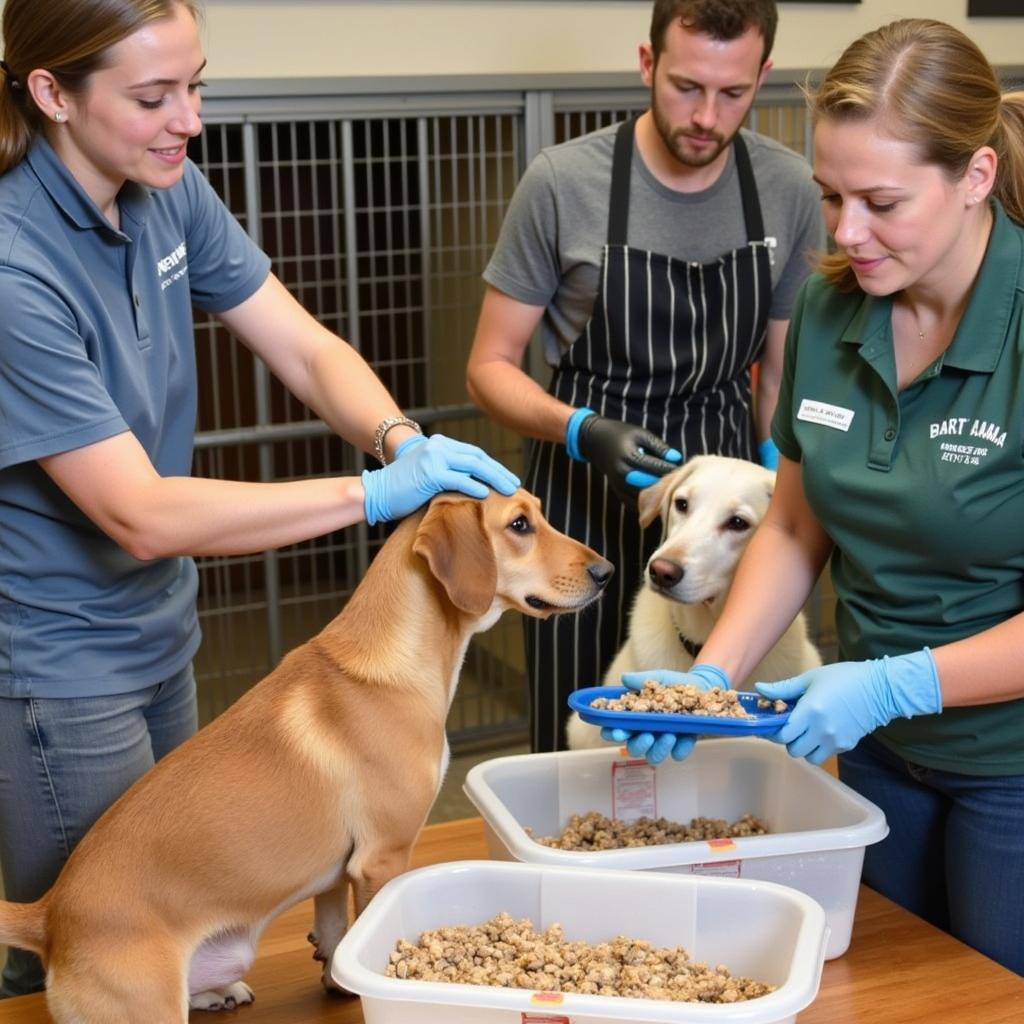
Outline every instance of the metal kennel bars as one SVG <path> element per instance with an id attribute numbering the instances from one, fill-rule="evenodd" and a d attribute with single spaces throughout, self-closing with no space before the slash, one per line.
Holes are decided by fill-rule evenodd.
<path id="1" fill-rule="evenodd" d="M 634 74 L 573 75 L 214 81 L 204 96 L 205 132 L 193 142 L 190 153 L 249 233 L 271 255 L 274 270 L 308 310 L 362 351 L 407 412 L 428 427 L 480 443 L 515 469 L 522 468 L 522 441 L 481 417 L 465 398 L 464 371 L 482 290 L 481 275 L 518 177 L 541 147 L 605 125 L 647 105 Z M 200 615 L 205 638 L 196 661 L 202 721 L 208 721 L 275 665 L 284 651 L 312 635 L 338 611 L 361 576 L 385 532 L 361 526 L 263 555 L 200 559 Z M 194 472 L 198 475 L 268 481 L 322 474 L 355 474 L 371 463 L 340 442 L 217 325 L 200 317 L 196 328 L 200 389 Z M 471 645 L 449 727 L 454 748 L 523 734 L 527 715 L 520 624 L 512 614 Z M 750 125 L 802 152 L 809 150 L 810 132 L 796 77 L 775 78 L 761 91 Z M 810 613 L 825 651 L 831 643 L 829 600 L 819 597 Z M 532 356 L 531 371 L 541 376 L 545 368 Z"/>

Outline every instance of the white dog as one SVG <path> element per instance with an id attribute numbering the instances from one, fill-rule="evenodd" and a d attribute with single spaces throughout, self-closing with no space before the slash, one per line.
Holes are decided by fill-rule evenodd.
<path id="1" fill-rule="evenodd" d="M 694 664 L 723 607 L 737 563 L 767 509 L 774 486 L 774 473 L 746 460 L 716 456 L 697 456 L 639 493 L 640 524 L 647 526 L 660 515 L 663 525 L 663 541 L 647 563 L 646 576 L 632 607 L 628 637 L 605 674 L 603 685 L 619 686 L 623 672 L 651 669 L 687 670 Z M 772 681 L 788 678 L 821 664 L 820 655 L 808 639 L 806 620 L 801 613 L 747 680 L 737 682 L 741 688 L 757 681 Z M 566 738 L 571 749 L 602 746 L 599 729 L 585 723 L 574 713 L 568 720 Z"/>

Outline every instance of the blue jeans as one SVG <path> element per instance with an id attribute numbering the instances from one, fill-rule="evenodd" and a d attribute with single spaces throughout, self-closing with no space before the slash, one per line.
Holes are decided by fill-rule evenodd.
<path id="1" fill-rule="evenodd" d="M 970 776 L 927 768 L 905 761 L 868 736 L 853 750 L 839 756 L 839 773 L 842 781 L 884 810 L 890 829 L 887 839 L 866 848 L 863 875 L 865 883 L 897 903 L 1018 974 L 1024 975 L 1024 826 L 1024 775 Z"/>
<path id="2" fill-rule="evenodd" d="M 0 699 L 0 856 L 6 899 L 27 903 L 41 897 L 53 884 L 70 853 L 98 816 L 161 757 L 194 733 L 197 727 L 196 693 L 190 665 L 166 681 L 136 692 L 104 697 L 49 699 Z M 2 976 L 0 999 L 43 989 L 44 975 L 37 956 L 11 948 Z"/>

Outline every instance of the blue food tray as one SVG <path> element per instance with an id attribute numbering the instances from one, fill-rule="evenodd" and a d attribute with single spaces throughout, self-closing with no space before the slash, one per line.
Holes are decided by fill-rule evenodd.
<path id="1" fill-rule="evenodd" d="M 591 708 L 591 702 L 600 697 L 617 698 L 626 692 L 627 688 L 599 686 L 580 689 L 569 695 L 568 704 L 584 721 L 599 727 L 618 728 L 634 732 L 649 732 L 686 734 L 769 735 L 778 730 L 787 720 L 795 702 L 788 702 L 789 710 L 782 712 L 758 709 L 756 704 L 761 695 L 754 692 L 742 692 L 738 694 L 739 703 L 755 718 L 746 719 L 676 713 L 622 711 Z"/>

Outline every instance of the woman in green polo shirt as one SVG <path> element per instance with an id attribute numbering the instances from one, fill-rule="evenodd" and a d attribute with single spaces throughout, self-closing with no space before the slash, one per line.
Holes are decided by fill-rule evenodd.
<path id="1" fill-rule="evenodd" d="M 782 455 L 770 511 L 747 549 L 721 620 L 702 650 L 702 664 L 686 675 L 658 673 L 665 681 L 702 683 L 744 678 L 789 625 L 829 560 L 837 599 L 836 622 L 841 662 L 757 689 L 797 703 L 775 740 L 816 765 L 838 752 L 841 778 L 885 810 L 891 834 L 866 852 L 864 878 L 872 887 L 1019 973 L 1024 974 L 1024 646 L 1024 144 L 1024 93 L 1003 95 L 988 60 L 966 36 L 944 23 L 917 19 L 894 22 L 853 42 L 810 99 L 815 128 L 814 170 L 835 250 L 805 285 L 791 322 L 773 437 Z M 605 735 L 654 760 L 687 755 L 692 740 L 612 731 Z"/>

